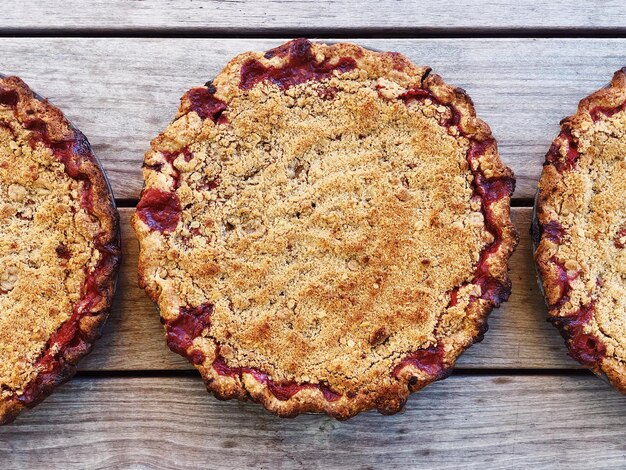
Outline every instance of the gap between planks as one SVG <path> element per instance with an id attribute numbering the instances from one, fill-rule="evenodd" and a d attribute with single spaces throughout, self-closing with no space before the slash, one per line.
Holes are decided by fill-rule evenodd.
<path id="1" fill-rule="evenodd" d="M 79 38 L 90 39 L 94 38 L 187 39 L 274 39 L 306 37 L 318 40 L 333 39 L 353 40 L 358 38 L 377 39 L 493 39 L 497 38 L 514 39 L 529 38 L 538 39 L 579 39 L 626 38 L 626 27 L 567 28 L 541 27 L 530 28 L 522 27 L 517 28 L 485 27 L 462 27 L 451 29 L 440 27 L 425 27 L 421 28 L 407 27 L 344 27 L 338 28 L 306 27 L 279 29 L 261 27 L 252 29 L 236 27 L 230 28 L 191 28 L 183 26 L 176 28 L 167 27 L 155 28 L 110 28 L 84 27 L 70 28 L 31 27 L 25 28 L 19 27 L 1 26 L 0 31 L 0 38 Z"/>
<path id="2" fill-rule="evenodd" d="M 547 314 L 536 280 L 529 234 L 531 208 L 512 208 L 512 218 L 520 234 L 520 243 L 511 261 L 511 276 L 513 283 L 513 291 L 509 301 L 493 312 L 489 320 L 490 328 L 483 342 L 473 346 L 458 360 L 458 368 L 463 370 L 478 369 L 547 369 L 572 370 L 581 367 L 567 355 L 563 342 L 556 329 L 546 322 Z M 102 338 L 97 342 L 93 352 L 80 365 L 80 371 L 149 371 L 188 370 L 192 367 L 182 358 L 168 349 L 165 343 L 164 331 L 154 307 L 143 291 L 137 285 L 137 267 L 138 245 L 129 223 L 133 208 L 120 208 L 124 256 L 116 297 L 111 315 L 104 329 Z"/>

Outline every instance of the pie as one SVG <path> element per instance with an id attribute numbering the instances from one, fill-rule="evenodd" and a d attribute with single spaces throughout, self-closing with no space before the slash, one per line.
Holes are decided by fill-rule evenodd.
<path id="1" fill-rule="evenodd" d="M 373 52 L 351 44 L 322 45 L 299 38 L 265 53 L 241 53 L 214 80 L 185 93 L 174 121 L 152 143 L 144 162 L 145 187 L 132 222 L 140 243 L 139 282 L 158 306 L 170 348 L 197 366 L 209 390 L 222 399 L 253 399 L 280 416 L 293 416 L 302 412 L 324 412 L 343 420 L 372 407 L 389 414 L 401 409 L 409 394 L 449 374 L 457 357 L 486 331 L 486 315 L 510 295 L 507 264 L 518 238 L 510 220 L 510 198 L 515 186 L 511 170 L 502 164 L 489 127 L 476 117 L 472 103 L 463 90 L 448 86 L 427 67 L 416 67 L 400 54 Z"/>
<path id="2" fill-rule="evenodd" d="M 539 186 L 533 232 L 537 246 L 535 257 L 545 293 L 550 320 L 560 331 L 572 357 L 599 375 L 606 376 L 615 387 L 626 393 L 626 249 L 626 67 L 615 74 L 609 86 L 597 91 L 581 101 L 576 113 L 561 122 L 561 132 L 554 141 L 547 155 Z"/>
<path id="3" fill-rule="evenodd" d="M 23 408 L 34 406 L 52 392 L 53 388 L 71 377 L 79 360 L 89 352 L 109 311 L 120 254 L 118 217 L 108 186 L 85 137 L 66 120 L 61 111 L 36 95 L 18 77 L 1 77 L 0 82 L 0 424 L 11 422 Z"/>

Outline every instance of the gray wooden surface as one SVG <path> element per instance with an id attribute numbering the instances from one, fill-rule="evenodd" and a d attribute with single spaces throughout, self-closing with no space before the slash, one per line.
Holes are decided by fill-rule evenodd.
<path id="1" fill-rule="evenodd" d="M 546 150 L 557 132 L 559 119 L 573 112 L 579 99 L 605 84 L 616 69 L 626 65 L 626 3 L 622 0 L 587 2 L 571 0 L 380 1 L 190 0 L 69 0 L 4 0 L 0 17 L 1 72 L 20 75 L 37 91 L 62 108 L 90 140 L 112 182 L 122 217 L 125 256 L 114 310 L 93 353 L 81 364 L 79 374 L 34 410 L 23 413 L 13 425 L 0 428 L 0 469 L 209 468 L 621 468 L 626 467 L 626 400 L 569 358 L 557 332 L 545 322 L 546 312 L 536 284 L 528 230 L 532 200 Z M 511 263 L 513 293 L 509 302 L 492 314 L 486 338 L 461 357 L 455 375 L 412 396 L 405 412 L 388 418 L 369 412 L 342 424 L 324 416 L 308 415 L 292 420 L 278 419 L 252 403 L 220 402 L 207 395 L 196 372 L 166 347 L 158 315 L 136 283 L 137 246 L 128 222 L 142 187 L 140 165 L 149 141 L 172 119 L 182 92 L 211 78 L 236 54 L 246 50 L 265 50 L 295 36 L 323 37 L 325 41 L 348 40 L 376 49 L 400 51 L 418 64 L 429 65 L 449 83 L 464 87 L 474 100 L 478 114 L 492 126 L 504 161 L 516 171 L 518 183 L 512 216 L 522 238 Z"/>
<path id="2" fill-rule="evenodd" d="M 246 468 L 274 469 L 279 468 L 434 468 L 438 469 L 547 468 L 622 468 L 626 454 L 626 401 L 615 391 L 590 376 L 468 376 L 460 374 L 432 385 L 410 398 L 405 412 L 389 418 L 375 413 L 366 413 L 344 423 L 319 415 L 306 415 L 290 420 L 273 417 L 252 403 L 222 402 L 207 397 L 205 389 L 196 377 L 142 378 L 79 378 L 64 386 L 32 413 L 23 416 L 11 427 L 0 428 L 0 451 L 3 455 L 3 468 L 51 468 L 45 464 L 56 463 L 62 469 L 155 468 L 171 469 Z"/>
<path id="3" fill-rule="evenodd" d="M 447 31 L 451 34 L 479 30 L 512 30 L 517 33 L 529 30 L 550 28 L 565 31 L 572 29 L 599 30 L 625 30 L 626 5 L 620 0 L 585 1 L 575 0 L 557 0 L 542 2 L 531 0 L 461 0 L 451 1 L 431 0 L 411 1 L 389 0 L 366 1 L 306 0 L 295 1 L 287 0 L 145 0 L 141 1 L 117 0 L 72 0 L 61 2 L 50 0 L 4 0 L 0 31 L 21 32 L 25 29 L 43 31 L 54 29 L 66 31 L 85 30 L 90 33 L 104 30 L 125 33 L 131 30 L 179 33 L 191 31 L 227 35 L 246 33 L 260 34 L 277 33 L 287 30 L 310 31 L 341 31 L 368 30 L 390 35 L 399 31 L 415 34 L 426 34 L 432 31 Z"/>

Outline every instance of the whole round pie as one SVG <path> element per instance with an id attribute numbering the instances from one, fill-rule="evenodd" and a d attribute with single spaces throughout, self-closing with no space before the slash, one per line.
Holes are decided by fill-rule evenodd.
<path id="1" fill-rule="evenodd" d="M 510 218 L 510 198 L 515 186 L 511 170 L 502 164 L 489 127 L 475 116 L 472 102 L 462 89 L 450 87 L 426 67 L 416 67 L 400 54 L 373 52 L 351 44 L 322 45 L 301 38 L 264 53 L 243 53 L 231 61 L 215 80 L 185 93 L 175 120 L 152 143 L 144 162 L 145 186 L 132 223 L 140 241 L 139 281 L 158 305 L 170 348 L 197 366 L 208 388 L 219 398 L 251 398 L 282 417 L 308 411 L 325 412 L 342 420 L 372 407 L 390 414 L 402 408 L 409 393 L 446 376 L 463 350 L 483 337 L 488 313 L 509 296 L 508 259 L 517 240 Z"/>
<path id="2" fill-rule="evenodd" d="M 561 131 L 548 152 L 539 186 L 533 230 L 537 246 L 535 258 L 542 281 L 551 322 L 558 328 L 565 339 L 570 355 L 599 375 L 606 375 L 613 385 L 626 393 L 626 119 L 626 67 L 615 74 L 610 85 L 594 93 L 580 102 L 576 114 L 561 121 Z"/>
<path id="3" fill-rule="evenodd" d="M 38 97 L 18 77 L 1 77 L 0 82 L 0 424 L 11 422 L 23 408 L 33 406 L 46 397 L 55 387 L 73 375 L 77 362 L 90 351 L 110 308 L 120 251 L 118 217 L 108 186 L 85 137 L 66 120 L 60 110 Z"/>

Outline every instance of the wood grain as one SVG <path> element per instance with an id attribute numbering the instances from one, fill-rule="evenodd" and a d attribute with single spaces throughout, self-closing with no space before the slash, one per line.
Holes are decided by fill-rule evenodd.
<path id="1" fill-rule="evenodd" d="M 490 329 L 482 343 L 472 346 L 459 360 L 458 367 L 467 369 L 486 368 L 579 368 L 578 363 L 567 356 L 563 342 L 556 330 L 546 322 L 547 313 L 537 286 L 528 231 L 531 210 L 527 208 L 513 208 L 513 218 L 521 237 L 521 242 L 512 259 L 511 275 L 513 282 L 513 291 L 510 301 L 490 316 Z M 137 287 L 136 268 L 138 246 L 128 222 L 133 209 L 121 209 L 124 258 L 115 306 L 104 331 L 92 354 L 81 363 L 81 370 L 87 371 L 104 370 L 165 370 L 190 369 L 188 363 L 168 349 L 165 344 L 163 329 L 155 309 L 142 290 Z"/>
<path id="2" fill-rule="evenodd" d="M 130 468 L 238 468 L 284 469 L 335 468 L 462 468 L 466 469 L 537 468 L 622 468 L 626 453 L 626 401 L 606 384 L 591 375 L 577 376 L 455 376 L 430 386 L 411 397 L 404 413 L 387 418 L 372 411 L 342 423 L 322 415 L 307 415 L 291 420 L 274 417 L 255 404 L 220 402 L 207 394 L 198 377 L 76 379 L 61 388 L 35 409 L 24 413 L 12 426 L 0 428 L 0 458 L 3 468 L 47 468 L 79 469 Z"/>
<path id="3" fill-rule="evenodd" d="M 53 0 L 6 0 L 0 20 L 0 30 L 8 33 L 26 30 L 43 32 L 53 30 L 98 32 L 103 31 L 129 31 L 219 34 L 258 34 L 281 32 L 285 29 L 316 32 L 332 30 L 353 31 L 357 30 L 380 31 L 388 35 L 400 32 L 419 34 L 422 30 L 466 32 L 481 30 L 557 29 L 582 28 L 596 30 L 611 28 L 624 29 L 626 16 L 626 7 L 622 0 L 605 0 L 600 3 L 571 0 L 555 0 L 548 2 L 537 2 L 533 0 L 495 0 L 442 2 L 437 0 L 408 1 L 380 0 L 374 3 L 364 0 L 341 1 L 321 0 L 288 1 L 284 0 L 233 0 L 229 1 L 167 0 L 134 1 L 120 0 L 74 0 L 61 7 Z"/>
<path id="4" fill-rule="evenodd" d="M 280 44 L 282 40 L 235 39 L 37 38 L 2 38 L 1 42 L 3 55 L 3 72 L 22 76 L 33 88 L 59 106 L 88 137 L 110 176 L 117 199 L 137 199 L 142 185 L 140 167 L 150 139 L 157 135 L 175 114 L 179 98 L 186 89 L 202 84 L 215 75 L 231 57 L 245 50 L 264 50 Z M 533 198 L 546 151 L 557 132 L 560 119 L 574 111 L 579 100 L 608 81 L 615 70 L 623 66 L 626 39 L 549 40 L 529 39 L 450 39 L 428 40 L 388 39 L 354 39 L 365 47 L 402 52 L 416 63 L 430 65 L 450 83 L 464 87 L 472 97 L 480 116 L 490 124 L 498 141 L 503 160 L 515 170 L 518 182 L 515 198 Z"/>

